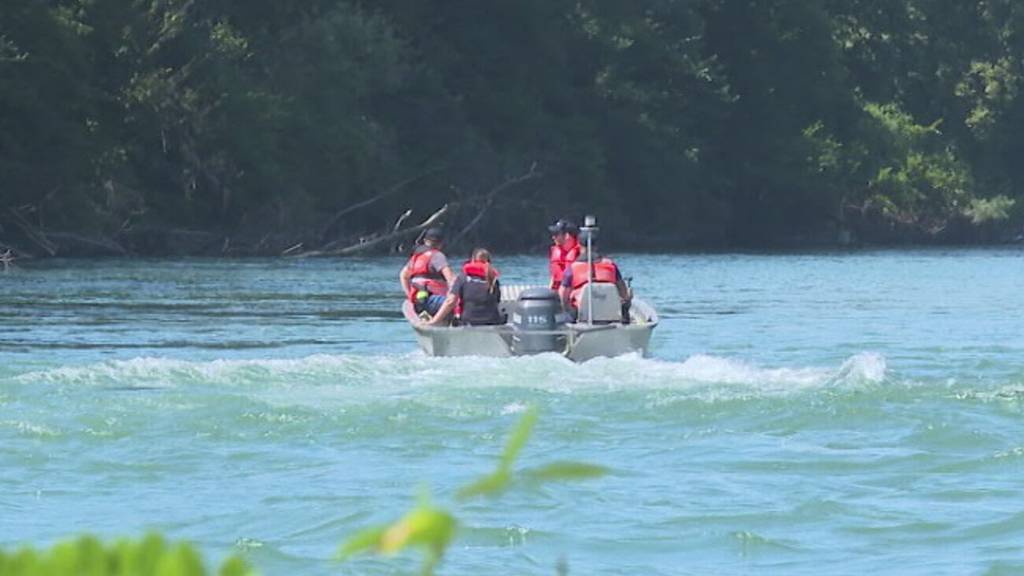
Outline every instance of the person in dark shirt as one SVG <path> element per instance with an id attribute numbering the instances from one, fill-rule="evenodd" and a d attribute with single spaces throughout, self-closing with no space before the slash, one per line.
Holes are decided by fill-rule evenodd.
<path id="1" fill-rule="evenodd" d="M 469 261 L 464 264 L 462 272 L 457 276 L 440 308 L 427 324 L 436 326 L 447 320 L 454 309 L 461 325 L 495 325 L 505 322 L 498 307 L 500 300 L 500 288 L 497 269 L 491 265 L 491 254 L 485 249 L 477 248 Z"/>

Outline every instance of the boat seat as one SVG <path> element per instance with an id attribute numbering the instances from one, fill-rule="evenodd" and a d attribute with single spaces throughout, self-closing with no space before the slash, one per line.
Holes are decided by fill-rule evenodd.
<path id="1" fill-rule="evenodd" d="M 531 288 L 532 287 L 528 285 L 514 284 L 510 285 L 500 284 L 501 292 L 501 302 L 515 302 L 524 290 Z"/>
<path id="2" fill-rule="evenodd" d="M 584 287 L 579 299 L 577 322 L 582 323 L 589 322 L 600 323 L 622 322 L 622 309 L 617 285 L 608 283 L 590 283 Z M 588 315 L 591 308 L 588 303 L 592 300 L 593 319 Z"/>

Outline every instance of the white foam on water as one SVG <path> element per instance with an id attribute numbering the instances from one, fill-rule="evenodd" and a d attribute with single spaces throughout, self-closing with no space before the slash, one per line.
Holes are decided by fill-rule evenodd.
<path id="1" fill-rule="evenodd" d="M 739 395 L 783 394 L 825 388 L 862 386 L 883 383 L 888 372 L 885 356 L 873 353 L 860 353 L 845 360 L 840 366 L 766 367 L 738 359 L 699 354 L 678 362 L 642 358 L 638 355 L 596 359 L 577 365 L 556 354 L 504 359 L 478 358 L 434 358 L 416 353 L 403 355 L 317 355 L 293 359 L 228 359 L 197 361 L 150 357 L 57 368 L 21 374 L 14 379 L 22 384 L 54 384 L 66 386 L 93 386 L 135 389 L 192 386 L 268 389 L 283 392 L 297 388 L 325 388 L 319 396 L 332 394 L 366 396 L 414 393 L 421 390 L 453 388 L 464 389 L 505 387 L 535 389 L 558 393 L 594 392 L 629 390 L 705 390 L 711 387 L 728 396 L 730 390 Z M 502 409 L 512 413 L 522 408 L 510 403 Z"/>
<path id="2" fill-rule="evenodd" d="M 502 407 L 501 414 L 504 415 L 516 414 L 524 412 L 528 409 L 528 405 L 524 403 L 520 402 L 514 402 L 506 405 Z"/>
<path id="3" fill-rule="evenodd" d="M 148 386 L 170 387 L 182 383 L 200 383 L 233 385 L 247 382 L 325 376 L 349 377 L 370 376 L 392 372 L 401 365 L 391 357 L 340 355 L 316 355 L 297 359 L 221 359 L 210 361 L 193 361 L 153 357 L 146 357 L 28 372 L 13 378 L 20 383 L 42 383 L 137 387 Z"/>
<path id="4" fill-rule="evenodd" d="M 846 360 L 840 368 L 834 379 L 839 382 L 877 384 L 885 380 L 887 373 L 887 362 L 885 357 L 876 353 L 860 353 Z"/>
<path id="5" fill-rule="evenodd" d="M 0 427 L 11 428 L 23 435 L 41 437 L 56 437 L 60 435 L 60 432 L 50 427 L 22 420 L 5 420 L 0 422 Z"/>

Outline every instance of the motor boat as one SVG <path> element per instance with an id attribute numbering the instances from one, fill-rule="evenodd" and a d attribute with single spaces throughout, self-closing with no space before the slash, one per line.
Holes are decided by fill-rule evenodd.
<path id="1" fill-rule="evenodd" d="M 629 307 L 622 306 L 618 288 L 615 284 L 596 282 L 593 277 L 580 291 L 576 319 L 564 313 L 559 295 L 548 287 L 516 285 L 501 288 L 499 313 L 506 320 L 503 324 L 483 326 L 434 326 L 423 324 L 410 300 L 403 303 L 403 314 L 413 327 L 420 347 L 430 356 L 474 356 L 505 357 L 553 353 L 561 354 L 574 361 L 580 362 L 602 356 L 609 357 L 632 353 L 646 354 L 652 333 L 658 322 L 655 310 L 642 299 L 633 298 Z M 599 230 L 594 217 L 587 215 L 579 232 L 586 243 L 589 268 L 593 272 L 594 240 Z"/>
<path id="2" fill-rule="evenodd" d="M 500 312 L 507 320 L 504 324 L 489 326 L 427 326 L 418 317 L 411 302 L 405 300 L 402 313 L 414 329 L 418 343 L 425 353 L 432 356 L 469 356 L 506 357 L 552 353 L 562 354 L 571 360 L 579 362 L 602 356 L 609 357 L 632 353 L 645 354 L 658 319 L 655 310 L 643 300 L 634 297 L 628 311 L 628 322 L 623 322 L 623 312 L 615 285 L 592 283 L 584 287 L 580 300 L 579 317 L 573 320 L 563 312 L 557 293 L 546 287 L 515 285 L 501 288 Z"/>

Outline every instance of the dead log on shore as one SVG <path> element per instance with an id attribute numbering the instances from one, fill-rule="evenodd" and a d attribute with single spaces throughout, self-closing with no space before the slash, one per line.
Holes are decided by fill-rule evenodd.
<path id="1" fill-rule="evenodd" d="M 455 245 L 471 230 L 480 222 L 492 206 L 500 194 L 517 185 L 533 179 L 542 177 L 544 173 L 536 171 L 536 162 L 530 168 L 528 172 L 520 176 L 509 179 L 494 188 L 485 195 L 483 205 L 473 219 L 454 236 L 447 242 L 451 245 Z"/>
<path id="2" fill-rule="evenodd" d="M 334 214 L 328 222 L 322 229 L 319 235 L 320 242 L 323 242 L 333 230 L 342 217 L 361 208 L 365 207 L 394 194 L 409 185 L 435 173 L 439 172 L 445 168 L 445 166 L 438 166 L 401 181 L 395 184 L 381 192 L 365 200 L 358 202 L 343 209 Z"/>
<path id="3" fill-rule="evenodd" d="M 44 232 L 33 225 L 15 208 L 8 208 L 7 212 L 10 216 L 12 221 L 17 227 L 21 229 L 26 239 L 35 246 L 41 249 L 51 256 L 57 255 L 57 247 L 49 240 Z"/>
<path id="4" fill-rule="evenodd" d="M 287 256 L 292 254 L 302 249 L 304 245 L 301 241 L 300 243 L 295 244 L 284 250 L 281 254 L 283 256 Z"/>
<path id="5" fill-rule="evenodd" d="M 30 259 L 34 258 L 34 254 L 21 248 L 17 245 L 0 241 L 0 252 L 9 252 L 14 259 Z"/>
<path id="6" fill-rule="evenodd" d="M 0 263 L 2 263 L 2 269 L 4 273 L 8 272 L 12 263 L 16 259 L 12 252 L 12 250 L 8 248 L 2 253 L 0 253 Z"/>
<path id="7" fill-rule="evenodd" d="M 406 237 L 413 233 L 420 232 L 433 225 L 447 213 L 450 205 L 446 204 L 418 225 L 398 230 L 348 246 L 336 249 L 306 251 L 293 256 L 296 257 L 350 256 L 367 251 L 376 246 Z"/>
<path id="8" fill-rule="evenodd" d="M 397 219 L 392 231 L 395 232 L 399 230 L 402 224 L 412 213 L 412 209 L 408 209 Z"/>
<path id="9" fill-rule="evenodd" d="M 9 208 L 6 212 L 9 221 L 21 232 L 20 237 L 49 256 L 105 256 L 114 255 L 121 256 L 129 254 L 127 250 L 114 240 L 106 237 L 86 235 L 70 232 L 45 231 L 31 223 L 18 209 Z"/>
<path id="10" fill-rule="evenodd" d="M 217 255 L 223 246 L 224 235 L 210 231 L 179 228 L 145 227 L 134 227 L 119 234 L 117 239 L 132 253 L 153 256 L 168 256 Z"/>
<path id="11" fill-rule="evenodd" d="M 403 223 L 412 213 L 411 208 L 399 216 L 391 232 L 368 238 L 361 238 L 358 243 L 338 248 L 340 241 L 336 240 L 323 245 L 319 249 L 299 252 L 301 245 L 295 245 L 281 253 L 282 256 L 301 257 L 347 256 L 366 252 L 385 243 L 394 243 L 408 237 L 413 233 L 422 231 L 435 224 L 456 204 L 446 204 L 418 225 L 402 228 Z M 448 244 L 454 245 L 481 222 L 495 202 L 503 193 L 525 182 L 542 177 L 543 173 L 536 170 L 537 166 L 535 162 L 527 172 L 519 176 L 509 178 L 486 193 L 478 196 L 482 203 L 474 217 L 456 234 L 452 236 Z M 352 206 L 335 215 L 331 225 L 342 215 L 378 199 L 383 196 L 378 196 Z M 406 185 L 415 179 L 411 179 L 403 182 L 384 192 L 389 195 L 399 187 Z"/>
<path id="12" fill-rule="evenodd" d="M 397 231 L 400 229 L 401 225 L 413 212 L 411 208 L 408 209 L 397 219 L 393 229 L 393 231 Z M 404 246 L 403 242 L 399 242 L 391 245 L 391 251 L 396 253 L 404 251 Z"/>
<path id="13" fill-rule="evenodd" d="M 60 255 L 65 256 L 125 256 L 130 253 L 117 242 L 106 237 L 90 236 L 67 232 L 49 232 L 48 236 L 55 244 Z"/>

